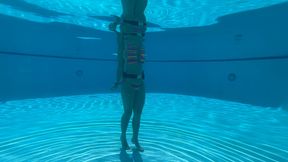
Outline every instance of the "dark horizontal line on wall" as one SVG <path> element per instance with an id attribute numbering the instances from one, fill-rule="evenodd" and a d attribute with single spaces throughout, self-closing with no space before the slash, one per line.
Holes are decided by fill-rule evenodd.
<path id="1" fill-rule="evenodd" d="M 284 56 L 273 56 L 257 57 L 243 58 L 239 58 L 223 59 L 207 59 L 191 60 L 151 60 L 147 62 L 225 62 L 242 61 L 253 61 L 270 60 L 275 60 L 284 59 L 288 59 L 288 55 Z"/>
<path id="2" fill-rule="evenodd" d="M 240 58 L 221 59 L 208 59 L 190 60 L 147 60 L 144 62 L 161 62 L 168 63 L 187 62 L 223 62 L 242 61 L 256 61 L 267 60 L 271 60 L 288 59 L 288 55 L 281 55 L 279 56 L 270 56 L 258 57 Z M 77 60 L 96 61 L 107 61 L 114 62 L 117 60 L 115 59 L 94 58 L 76 57 L 62 56 L 50 55 L 46 55 L 32 54 L 26 53 L 12 52 L 0 51 L 0 54 L 5 55 L 25 56 L 32 57 L 40 57 L 49 58 L 64 59 Z"/>
<path id="3" fill-rule="evenodd" d="M 113 59 L 107 59 L 97 58 L 93 58 L 77 57 L 61 56 L 52 55 L 48 55 L 32 54 L 26 53 L 12 52 L 8 52 L 0 51 L 0 54 L 8 55 L 19 56 L 37 57 L 48 58 L 65 59 L 74 60 L 80 60 L 97 61 L 116 61 Z"/>

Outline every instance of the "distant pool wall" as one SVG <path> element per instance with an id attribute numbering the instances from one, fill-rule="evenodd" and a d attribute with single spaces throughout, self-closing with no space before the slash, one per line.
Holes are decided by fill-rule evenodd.
<path id="1" fill-rule="evenodd" d="M 288 5 L 286 3 L 279 5 L 225 16 L 218 19 L 218 23 L 210 26 L 175 29 L 166 29 L 167 32 L 147 33 L 146 40 L 146 56 L 145 71 L 147 92 L 157 92 L 187 94 L 241 102 L 256 105 L 277 107 L 288 102 L 288 25 L 288 21 L 284 21 L 288 14 Z M 4 101 L 8 100 L 41 97 L 95 93 L 110 93 L 109 89 L 115 80 L 116 66 L 115 58 L 116 44 L 114 33 L 109 33 L 73 25 L 60 23 L 51 23 L 47 24 L 32 22 L 2 15 L 0 19 L 1 24 L 0 37 L 0 100 Z M 89 39 L 85 37 L 94 37 Z"/>

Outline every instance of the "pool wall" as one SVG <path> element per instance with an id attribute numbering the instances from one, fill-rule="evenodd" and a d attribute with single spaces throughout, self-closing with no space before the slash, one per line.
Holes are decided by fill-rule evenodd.
<path id="1" fill-rule="evenodd" d="M 288 65 L 288 22 L 284 20 L 288 15 L 288 3 L 225 16 L 218 19 L 218 23 L 210 26 L 176 29 L 166 29 L 166 32 L 152 33 L 147 33 L 146 42 L 146 59 L 145 68 L 147 92 L 158 92 L 187 94 L 236 101 L 256 105 L 278 107 L 288 102 L 288 77 L 287 73 Z M 116 64 L 115 60 L 116 44 L 114 33 L 109 33 L 73 25 L 60 23 L 54 23 L 44 24 L 1 15 L 0 19 L 1 25 L 0 36 L 0 100 L 4 101 L 16 99 L 97 93 L 110 93 L 109 89 L 115 80 Z"/>

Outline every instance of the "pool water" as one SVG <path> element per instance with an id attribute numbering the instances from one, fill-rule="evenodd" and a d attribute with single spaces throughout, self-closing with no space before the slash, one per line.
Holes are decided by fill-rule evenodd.
<path id="1" fill-rule="evenodd" d="M 120 150 L 120 120 L 123 110 L 120 93 L 108 93 L 106 94 L 98 94 L 49 98 L 12 101 L 0 104 L 0 162 L 7 162 L 64 162 L 121 161 L 199 161 L 203 162 L 216 161 L 262 161 L 283 162 L 288 161 L 288 112 L 279 108 L 261 107 L 201 97 L 174 94 L 154 93 L 147 93 L 145 106 L 143 111 L 140 132 L 140 141 L 145 150 L 142 154 L 134 150 L 125 152 Z M 132 135 L 131 122 L 127 133 L 128 141 L 132 145 L 130 141 Z"/>
<path id="2" fill-rule="evenodd" d="M 122 15 L 121 0 L 39 0 L 0 0 L 0 14 L 11 16 L 31 21 L 43 23 L 49 23 L 58 22 L 79 25 L 99 30 L 108 31 L 108 24 L 112 21 L 110 15 Z M 234 0 L 232 1 L 222 0 L 149 0 L 147 8 L 145 13 L 149 22 L 148 27 L 148 32 L 165 31 L 165 28 L 179 28 L 201 26 L 205 26 L 217 23 L 217 18 L 227 15 L 261 8 L 286 2 L 288 2 L 288 0 Z"/>

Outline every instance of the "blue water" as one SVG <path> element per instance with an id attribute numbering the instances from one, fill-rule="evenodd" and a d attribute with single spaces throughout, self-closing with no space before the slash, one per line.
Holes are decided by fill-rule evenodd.
<path id="1" fill-rule="evenodd" d="M 144 153 L 133 151 L 124 152 L 120 150 L 120 119 L 123 112 L 123 106 L 120 94 L 108 93 L 106 94 L 99 94 L 18 100 L 4 102 L 0 103 L 0 162 L 83 162 L 120 161 L 125 162 L 129 161 L 168 162 L 188 161 L 245 162 L 255 161 L 266 162 L 288 162 L 288 111 L 281 108 L 259 107 L 245 104 L 202 97 L 159 93 L 148 93 L 143 112 L 140 131 L 140 142 L 145 149 Z M 0 0 L 0 14 L 45 24 L 57 22 L 81 26 L 103 31 L 108 31 L 107 25 L 112 21 L 110 14 L 121 15 L 121 9 L 120 0 L 4 0 Z M 188 0 L 149 0 L 146 12 L 148 22 L 148 32 L 165 31 L 166 28 L 179 28 L 205 26 L 217 23 L 219 17 L 287 2 L 288 0 Z M 82 39 L 101 40 L 101 37 L 83 37 L 76 37 Z M 128 141 L 132 147 L 130 140 L 132 135 L 130 123 L 128 131 Z M 12 52 L 22 50 L 17 42 L 14 50 L 7 48 Z M 31 61 L 23 63 L 28 72 Z M 75 75 L 83 76 L 83 70 L 78 70 Z M 29 49 L 31 45 L 23 43 L 23 49 Z M 49 48 L 55 49 L 55 45 Z"/>
<path id="2" fill-rule="evenodd" d="M 140 131 L 140 141 L 146 150 L 141 154 L 135 151 L 120 152 L 120 118 L 123 110 L 120 93 L 107 94 L 99 94 L 23 100 L 6 102 L 0 105 L 0 162 L 42 162 L 47 161 L 51 162 L 120 161 L 217 161 L 262 161 L 283 162 L 288 161 L 288 112 L 280 108 L 260 107 L 238 103 L 200 97 L 173 94 L 153 93 L 148 93 L 145 103 Z M 128 129 L 129 144 L 132 133 L 131 123 Z"/>
<path id="3" fill-rule="evenodd" d="M 32 21 L 46 23 L 57 22 L 61 22 L 83 26 L 99 30 L 108 31 L 107 25 L 112 21 L 110 15 L 120 15 L 122 11 L 120 0 L 43 0 L 0 0 L 0 14 L 12 16 Z M 218 18 L 222 16 L 265 7 L 285 2 L 288 2 L 288 0 L 231 0 L 233 1 L 225 0 L 149 0 L 146 13 L 149 24 L 148 32 L 157 31 L 165 31 L 165 28 L 178 28 L 210 25 L 216 23 Z"/>

